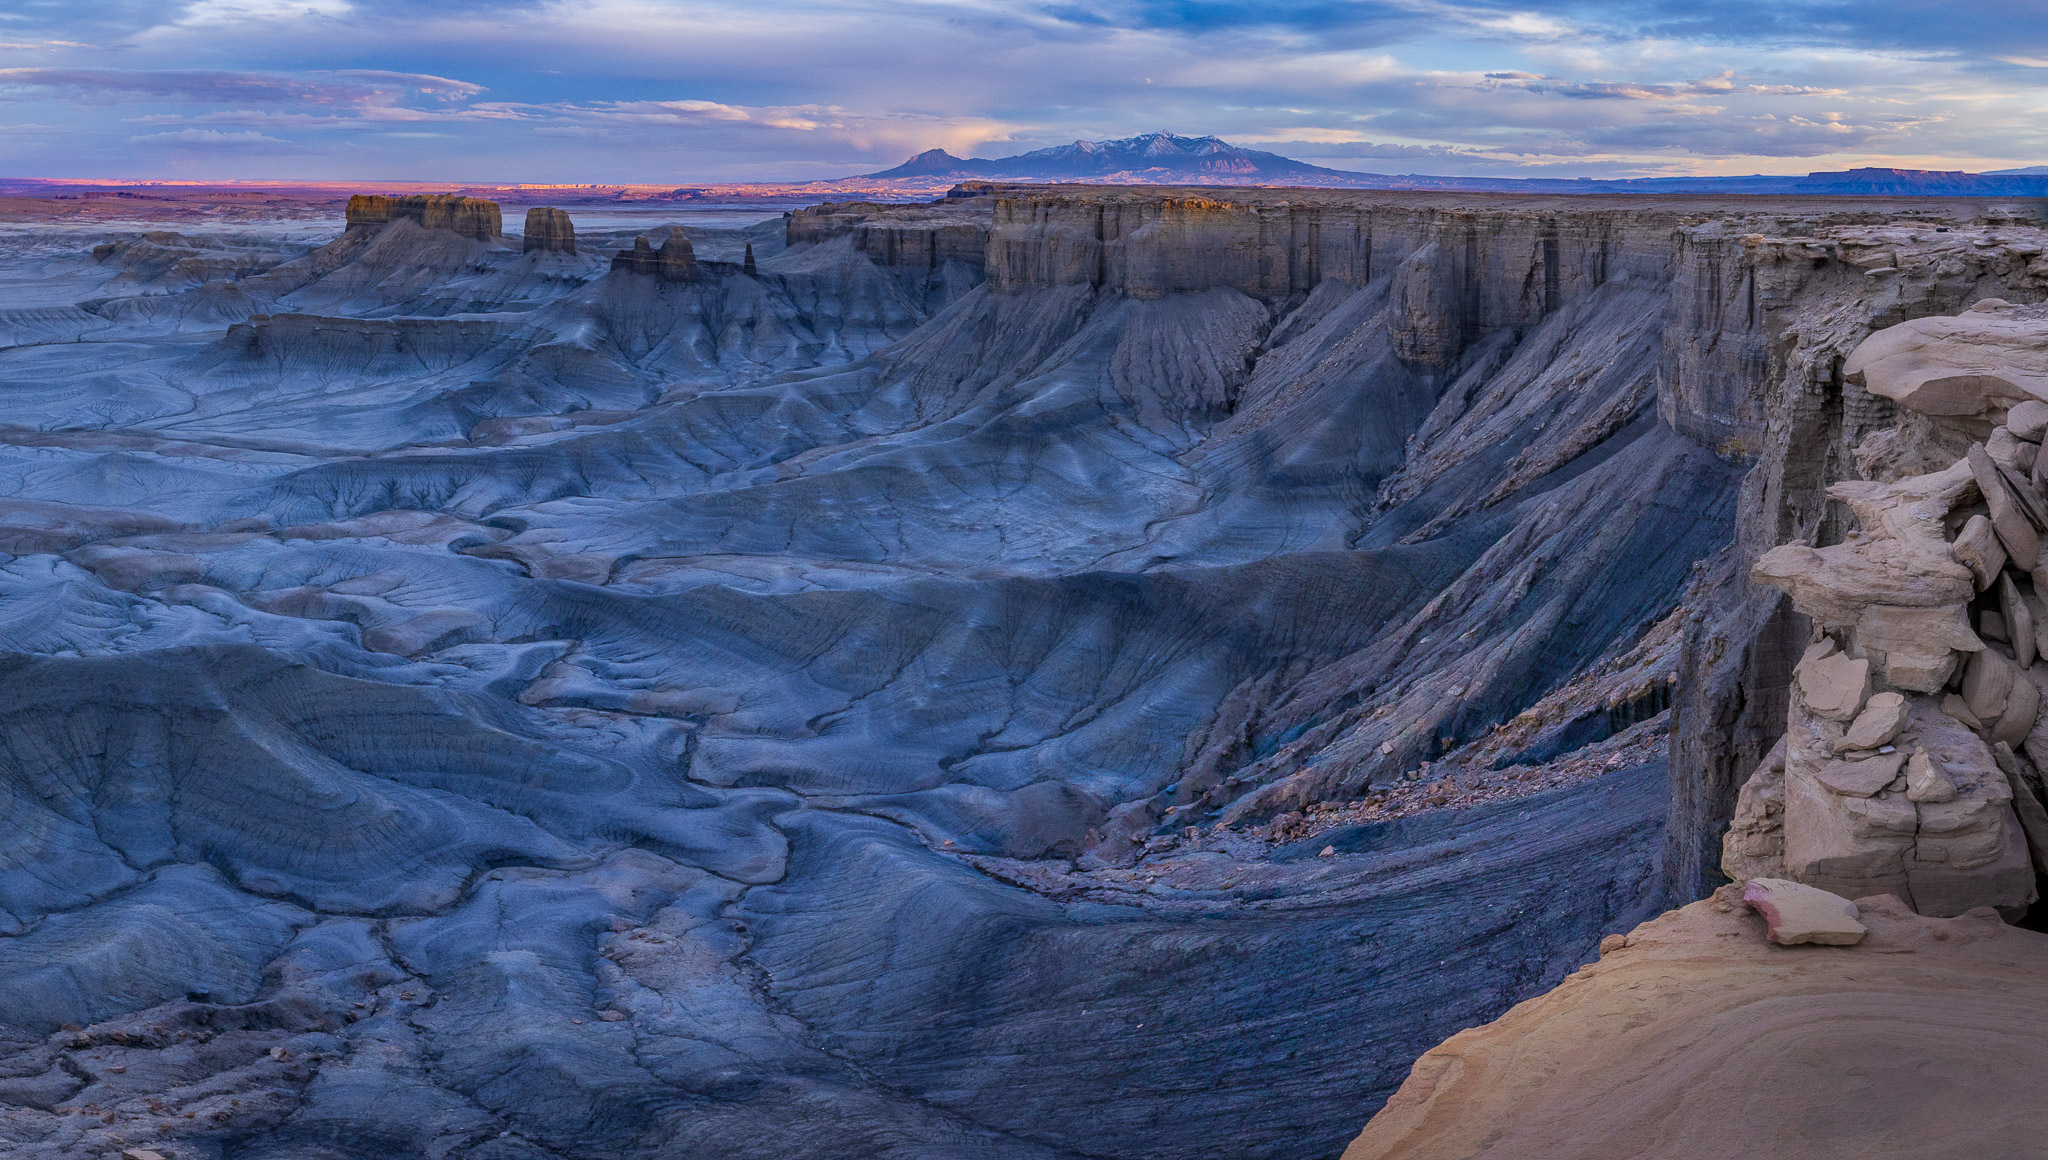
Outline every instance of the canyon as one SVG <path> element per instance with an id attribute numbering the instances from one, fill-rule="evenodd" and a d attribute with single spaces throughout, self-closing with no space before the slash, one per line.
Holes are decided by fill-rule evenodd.
<path id="1" fill-rule="evenodd" d="M 333 229 L 252 220 L 129 231 L 53 218 L 0 232 L 0 736 L 0 1144 L 10 1156 L 72 1159 L 148 1149 L 170 1160 L 684 1157 L 1336 1157 L 1437 1043 L 1572 979 L 1603 942 L 1721 885 L 1725 837 L 1769 857 L 1768 781 L 1829 611 L 1758 563 L 1793 540 L 1818 553 L 1866 542 L 1864 487 L 1956 461 L 1956 437 L 1863 375 L 1857 348 L 1889 327 L 2048 299 L 2048 221 L 2030 200 L 1568 195 L 966 184 L 930 204 L 821 203 L 744 228 L 601 228 L 541 206 L 514 239 L 496 202 L 460 197 L 357 198 Z M 2035 884 L 2020 861 L 1996 902 L 2022 922 Z"/>

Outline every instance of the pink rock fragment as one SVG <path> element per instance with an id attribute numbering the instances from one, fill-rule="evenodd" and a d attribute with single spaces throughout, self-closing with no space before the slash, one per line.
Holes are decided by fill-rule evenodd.
<path id="1" fill-rule="evenodd" d="M 1828 945 L 1853 945 L 1861 941 L 1867 930 L 1858 920 L 1858 912 L 1854 903 L 1824 890 L 1786 879 L 1759 878 L 1748 881 L 1742 900 L 1766 919 L 1767 939 L 1781 945 L 1815 944 Z"/>

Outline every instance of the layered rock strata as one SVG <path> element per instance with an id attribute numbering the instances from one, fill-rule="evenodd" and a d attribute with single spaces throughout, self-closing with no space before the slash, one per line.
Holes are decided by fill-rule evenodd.
<path id="1" fill-rule="evenodd" d="M 451 195 L 414 195 L 410 196 L 352 195 L 346 207 L 346 225 L 352 229 L 375 229 L 401 219 L 409 219 L 425 229 L 444 230 L 481 241 L 491 241 L 502 235 L 502 218 L 499 205 L 494 201 Z"/>
<path id="2" fill-rule="evenodd" d="M 1987 299 L 1961 319 L 1920 320 L 1877 332 L 1851 355 L 1844 374 L 1929 420 L 1928 445 L 1983 435 L 1946 469 L 1887 481 L 1847 481 L 1828 490 L 1855 513 L 1857 529 L 1834 545 L 1787 544 L 1762 555 L 1751 572 L 1757 582 L 1784 590 L 1820 634 L 1794 668 L 1785 739 L 1745 786 L 1724 844 L 1723 869 L 1734 878 L 1787 877 L 1846 895 L 1892 893 L 1924 913 L 1950 916 L 1983 905 L 2017 911 L 2036 900 L 2035 867 L 2048 870 L 2048 832 L 2035 791 L 2037 766 L 2048 761 L 2048 728 L 2040 713 L 2048 672 L 2040 633 L 2048 630 L 2038 592 L 2048 592 L 2041 541 L 2048 517 L 2037 468 L 2048 410 L 2031 388 L 2048 386 L 2033 365 L 2048 342 L 2048 312 Z"/>
<path id="3" fill-rule="evenodd" d="M 522 244 L 522 252 L 549 252 L 573 255 L 577 252 L 573 225 L 566 211 L 553 207 L 532 207 L 527 211 Z"/>

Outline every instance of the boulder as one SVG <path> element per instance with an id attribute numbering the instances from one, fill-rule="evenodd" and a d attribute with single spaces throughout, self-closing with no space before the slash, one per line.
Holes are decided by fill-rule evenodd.
<path id="1" fill-rule="evenodd" d="M 1956 794 L 1955 786 L 1941 767 L 1924 749 L 1916 748 L 1906 767 L 1908 799 L 1917 803 L 1925 801 L 1940 802 L 1952 800 Z"/>
<path id="2" fill-rule="evenodd" d="M 1786 878 L 1857 896 L 1886 893 L 1907 897 L 1907 870 L 1918 822 L 1915 806 L 1901 794 L 1881 791 L 1866 797 L 1845 796 L 1827 787 L 1814 774 L 1814 769 L 1787 762 L 1784 831 Z"/>
<path id="3" fill-rule="evenodd" d="M 2007 775 L 2008 785 L 2013 794 L 2014 811 L 2035 869 L 2039 874 L 2048 875 L 2048 809 L 2036 795 L 2022 774 L 2018 761 L 2008 746 L 1993 745 L 1993 753 L 2002 771 Z"/>
<path id="4" fill-rule="evenodd" d="M 1800 694 L 1806 705 L 1817 715 L 1834 721 L 1851 721 L 1861 710 L 1870 689 L 1870 663 L 1864 659 L 1853 659 L 1839 652 L 1830 651 L 1817 656 L 1810 650 L 1797 667 L 1796 673 Z M 1999 701 L 2002 712 L 2003 698 Z"/>
<path id="5" fill-rule="evenodd" d="M 1839 760 L 1822 763 L 1813 770 L 1812 776 L 1831 792 L 1847 797 L 1868 798 L 1879 793 L 1897 779 L 1906 760 L 1906 753 L 1895 751 L 1888 754 L 1875 755 L 1862 760 Z"/>
<path id="6" fill-rule="evenodd" d="M 1954 673 L 1958 657 L 1982 649 L 1983 643 L 1969 628 L 1965 606 L 1959 604 L 1930 608 L 1909 608 L 1875 604 L 1865 607 L 1854 624 L 1855 639 L 1874 667 L 1883 671 L 1886 682 L 1903 690 L 1930 693 L 1940 690 Z"/>
<path id="7" fill-rule="evenodd" d="M 2021 442 L 2008 427 L 2002 425 L 1993 429 L 1984 442 L 1985 450 L 1995 463 L 2003 467 L 2017 471 Z"/>
<path id="8" fill-rule="evenodd" d="M 1961 691 L 1964 701 L 1974 718 L 1987 724 L 1995 723 L 2006 711 L 2008 700 L 2020 670 L 1996 648 L 1987 648 L 1974 653 L 1966 669 Z"/>
<path id="9" fill-rule="evenodd" d="M 2020 501 L 2001 472 L 1980 444 L 1972 446 L 1966 458 L 1973 478 L 1990 510 L 1990 522 L 2008 557 L 2016 561 L 2036 561 L 2040 558 L 2041 545 L 2035 526 L 2022 509 Z"/>
<path id="10" fill-rule="evenodd" d="M 2019 505 L 2020 509 L 2038 533 L 2048 529 L 2048 500 L 2044 500 L 2040 491 L 2030 480 L 2027 474 L 2016 469 L 2017 455 L 2014 465 L 1994 462 L 2000 476 Z"/>
<path id="11" fill-rule="evenodd" d="M 1760 878 L 1749 881 L 1744 888 L 1743 901 L 1763 917 L 1766 923 L 1766 936 L 1771 942 L 1786 946 L 1805 944 L 1848 946 L 1861 942 L 1868 930 L 1859 920 L 1859 910 L 1853 902 L 1832 893 L 1786 879 Z"/>
<path id="12" fill-rule="evenodd" d="M 1969 709 L 1967 702 L 1958 694 L 1951 693 L 1944 695 L 1939 711 L 1974 730 L 1982 730 L 1983 724 Z"/>
<path id="13" fill-rule="evenodd" d="M 1887 788 L 1901 768 L 1889 761 L 1866 770 L 1876 784 L 1864 785 L 1849 767 L 1871 763 L 1841 761 L 1835 753 L 1844 735 L 1841 727 L 1813 713 L 1803 697 L 1794 697 L 1789 710 L 1783 783 L 1783 877 L 1851 895 L 1893 892 L 1905 898 L 1907 862 L 1917 821 L 1912 804 Z"/>
<path id="14" fill-rule="evenodd" d="M 1908 707 L 1905 697 L 1895 692 L 1884 692 L 1871 696 L 1862 711 L 1855 717 L 1844 737 L 1844 748 L 1851 749 L 1874 750 L 1891 743 L 1906 723 L 1908 716 Z"/>
<path id="15" fill-rule="evenodd" d="M 1957 317 L 1931 317 L 1912 320 L 1874 333 L 1853 351 L 1844 366 L 1845 378 L 1864 385 L 1873 394 L 1982 438 L 2015 406 L 2048 398 L 2048 349 L 2039 342 L 2040 321 L 2001 313 L 1969 312 Z"/>
<path id="16" fill-rule="evenodd" d="M 2014 812 L 2012 784 L 1999 762 L 1996 748 L 1962 723 L 1920 701 L 1915 703 L 1907 732 L 1955 792 L 1941 801 L 1937 786 L 1934 798 L 1913 802 L 1914 762 L 1908 763 L 1906 804 L 1914 811 L 1914 837 L 1906 865 L 1907 889 L 1903 894 L 1921 914 L 1951 916 L 1982 906 L 2012 908 L 2026 905 L 2034 899 L 2034 878 L 2025 840 Z M 2039 700 L 2031 681 L 2022 680 L 2033 700 Z"/>
<path id="17" fill-rule="evenodd" d="M 1999 587 L 2001 615 L 2019 667 L 2024 669 L 2032 665 L 2036 657 L 2036 628 L 2031 609 L 2023 599 L 2010 575 L 2001 574 Z"/>
<path id="18" fill-rule="evenodd" d="M 1969 517 L 1951 547 L 1953 557 L 1971 570 L 1980 591 L 1992 587 L 2003 568 L 2008 557 L 1997 537 L 1987 516 L 1980 514 Z"/>
<path id="19" fill-rule="evenodd" d="M 2003 743 L 2015 747 L 2022 746 L 2036 724 L 2042 699 L 2039 688 L 2030 680 L 2017 675 L 2009 692 L 2005 712 L 1990 727 L 1987 739 L 1994 743 Z"/>
<path id="20" fill-rule="evenodd" d="M 1923 914 L 1945 917 L 1962 915 L 1985 906 L 2015 915 L 2037 900 L 2035 876 L 2025 837 L 2010 805 L 1996 810 L 1986 809 L 1969 820 L 1968 827 L 1955 833 L 1933 832 L 1918 851 L 1908 874 L 1908 888 L 1914 909 Z M 1954 802 L 1923 806 L 1922 824 L 1931 828 L 1949 823 L 1940 813 L 1959 805 Z M 1955 855 L 1947 861 L 1935 856 L 1941 852 Z"/>
<path id="21" fill-rule="evenodd" d="M 2008 412 L 2005 425 L 2017 438 L 2039 444 L 2048 433 L 2048 402 L 2030 399 L 2013 406 Z"/>
<path id="22" fill-rule="evenodd" d="M 2019 595 L 2028 612 L 2028 618 L 2034 629 L 2034 649 L 2036 658 L 2048 657 L 2048 610 L 2044 607 L 2037 591 L 2022 591 Z"/>

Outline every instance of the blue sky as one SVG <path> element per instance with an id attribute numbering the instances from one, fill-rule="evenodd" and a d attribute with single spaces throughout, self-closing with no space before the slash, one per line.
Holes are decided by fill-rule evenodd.
<path id="1" fill-rule="evenodd" d="M 1640 175 L 1811 171 L 1870 164 L 1985 170 L 2048 163 L 2048 0 L 1960 3 L 1895 0 L 1589 0 L 1565 4 L 1488 0 L 1058 0 L 1046 3 L 922 0 L 0 0 L 0 173 L 17 176 L 674 183 L 828 178 L 875 170 L 933 145 L 979 157 L 1159 129 L 1220 136 L 1336 167 L 1384 172 Z"/>

